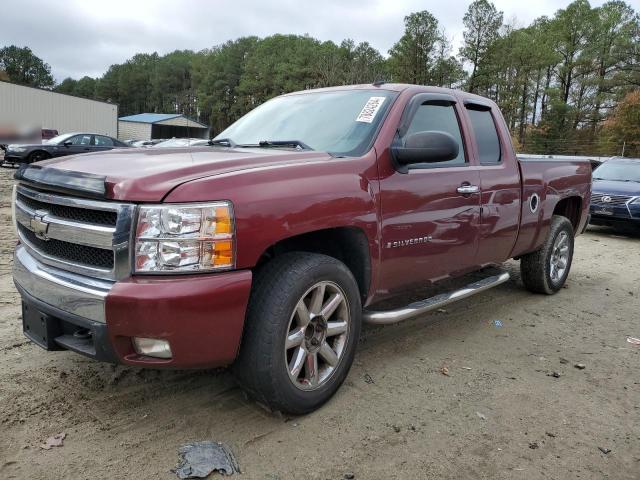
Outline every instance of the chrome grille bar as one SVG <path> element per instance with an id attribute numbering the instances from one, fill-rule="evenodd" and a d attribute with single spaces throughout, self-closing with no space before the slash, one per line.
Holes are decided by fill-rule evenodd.
<path id="1" fill-rule="evenodd" d="M 112 249 L 115 231 L 114 227 L 107 227 L 80 222 L 70 221 L 64 219 L 50 214 L 44 210 L 33 210 L 28 207 L 18 199 L 15 205 L 16 221 L 28 229 L 34 231 L 32 224 L 32 220 L 36 218 L 48 224 L 46 236 L 50 238 L 88 246 L 94 246 L 107 249 Z"/>
<path id="2" fill-rule="evenodd" d="M 135 212 L 135 205 L 131 204 L 84 199 L 38 191 L 23 185 L 18 185 L 14 209 L 15 220 L 18 226 L 18 235 L 21 242 L 34 257 L 43 263 L 79 274 L 109 280 L 117 280 L 130 275 L 129 250 L 132 220 Z M 101 268 L 107 266 L 104 262 L 91 265 L 92 252 L 96 252 L 96 258 L 104 258 L 106 251 L 110 251 L 113 256 L 113 268 Z M 76 250 L 81 250 L 83 263 L 76 260 L 81 256 L 75 254 L 74 245 L 77 245 Z M 48 241 L 53 245 L 64 248 L 51 249 Z M 74 255 L 64 256 L 71 251 Z"/>

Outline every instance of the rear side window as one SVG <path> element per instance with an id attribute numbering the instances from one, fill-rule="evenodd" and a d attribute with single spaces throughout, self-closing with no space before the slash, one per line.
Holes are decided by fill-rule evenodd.
<path id="1" fill-rule="evenodd" d="M 470 118 L 476 142 L 478 147 L 480 163 L 487 165 L 500 163 L 501 159 L 501 152 L 500 143 L 493 117 L 490 110 L 467 109 Z"/>
<path id="2" fill-rule="evenodd" d="M 95 145 L 98 146 L 114 146 L 114 143 L 112 139 L 108 137 L 100 136 L 95 136 Z"/>
<path id="3" fill-rule="evenodd" d="M 417 110 L 413 118 L 405 135 L 426 131 L 443 131 L 452 135 L 459 145 L 459 150 L 458 157 L 449 161 L 430 164 L 425 163 L 424 166 L 429 167 L 435 167 L 465 164 L 465 159 L 463 143 L 457 116 L 453 105 L 446 105 L 423 104 Z"/>

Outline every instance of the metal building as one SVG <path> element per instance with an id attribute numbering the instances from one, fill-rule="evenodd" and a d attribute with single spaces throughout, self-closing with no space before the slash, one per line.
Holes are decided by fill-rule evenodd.
<path id="1" fill-rule="evenodd" d="M 145 140 L 179 138 L 208 138 L 209 132 L 208 126 L 192 120 L 180 114 L 171 114 L 143 113 L 119 118 L 118 123 L 118 138 L 123 141 L 130 140 Z"/>
<path id="2" fill-rule="evenodd" d="M 114 104 L 76 97 L 47 90 L 28 87 L 0 81 L 0 126 L 10 126 L 37 129 L 56 129 L 59 133 L 82 132 L 94 133 L 117 137 L 117 128 L 118 106 Z"/>

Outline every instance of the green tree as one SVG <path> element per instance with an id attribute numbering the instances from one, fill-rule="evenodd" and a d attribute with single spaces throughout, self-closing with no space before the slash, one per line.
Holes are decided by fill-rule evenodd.
<path id="1" fill-rule="evenodd" d="M 429 84 L 432 77 L 432 72 L 436 47 L 440 39 L 438 21 L 428 10 L 407 15 L 404 20 L 405 28 L 403 36 L 389 51 L 389 64 L 391 72 L 395 81 L 417 84 Z"/>
<path id="2" fill-rule="evenodd" d="M 150 80 L 151 86 L 150 99 L 153 111 L 164 113 L 193 113 L 192 103 L 193 99 L 192 82 L 192 63 L 194 55 L 192 51 L 187 50 L 183 51 L 175 51 L 158 58 L 156 65 Z"/>
<path id="3" fill-rule="evenodd" d="M 463 18 L 463 22 L 465 29 L 463 35 L 464 39 L 464 43 L 460 51 L 460 55 L 463 60 L 471 63 L 472 71 L 469 78 L 468 89 L 472 93 L 477 90 L 479 81 L 478 76 L 478 71 L 481 65 L 486 59 L 488 51 L 491 45 L 499 36 L 499 31 L 503 21 L 503 13 L 496 10 L 495 6 L 486 0 L 475 0 L 469 7 Z"/>
<path id="4" fill-rule="evenodd" d="M 638 16 L 631 7 L 622 1 L 614 0 L 606 3 L 596 10 L 595 23 L 595 38 L 589 47 L 594 59 L 593 67 L 595 88 L 591 120 L 591 127 L 595 131 L 608 110 L 612 108 L 620 96 L 620 90 L 632 85 L 628 72 L 633 70 L 633 64 L 640 59 L 640 51 L 638 51 L 638 38 L 633 38 L 638 30 L 639 21 Z M 628 52 L 632 52 L 635 47 L 636 53 L 629 56 Z"/>
<path id="5" fill-rule="evenodd" d="M 14 45 L 0 49 L 0 70 L 4 71 L 7 77 L 10 82 L 32 87 L 47 88 L 53 87 L 55 82 L 51 74 L 50 66 L 37 56 L 27 47 L 21 48 Z"/>
<path id="6" fill-rule="evenodd" d="M 445 31 L 443 29 L 439 34 L 439 38 L 435 45 L 435 51 L 433 65 L 430 74 L 430 80 L 433 85 L 448 88 L 458 88 L 464 80 L 466 75 L 463 66 L 461 62 L 451 55 L 451 42 L 448 38 Z"/>
<path id="7" fill-rule="evenodd" d="M 621 154 L 621 149 L 624 145 L 624 155 L 630 157 L 640 157 L 640 89 L 632 91 L 626 95 L 622 101 L 618 104 L 610 118 L 605 123 L 602 137 L 600 140 L 605 146 L 608 153 Z M 616 150 L 612 152 L 612 147 Z"/>
<path id="8" fill-rule="evenodd" d="M 222 45 L 209 50 L 205 50 L 195 55 L 193 62 L 193 82 L 197 97 L 202 121 L 209 123 L 213 128 L 214 133 L 219 132 L 246 112 L 247 110 L 239 98 L 238 88 L 245 71 L 247 61 L 251 57 L 259 42 L 258 37 L 244 37 L 234 41 L 230 41 Z"/>
<path id="9" fill-rule="evenodd" d="M 59 84 L 55 86 L 54 91 L 59 93 L 71 95 L 75 95 L 76 86 L 78 81 L 72 78 L 67 77 Z"/>

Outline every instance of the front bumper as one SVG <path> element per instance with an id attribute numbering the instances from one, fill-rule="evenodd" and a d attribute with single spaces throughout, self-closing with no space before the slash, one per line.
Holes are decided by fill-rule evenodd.
<path id="1" fill-rule="evenodd" d="M 590 223 L 594 225 L 611 226 L 622 225 L 640 225 L 640 204 L 632 203 L 628 203 L 624 205 L 618 205 L 611 207 L 603 207 L 600 205 L 590 205 Z"/>
<path id="2" fill-rule="evenodd" d="M 5 153 L 3 161 L 9 163 L 21 163 L 26 162 L 28 157 L 26 154 L 11 152 L 6 152 L 7 151 L 3 152 Z"/>
<path id="3" fill-rule="evenodd" d="M 589 224 L 598 226 L 621 227 L 640 227 L 640 218 L 618 217 L 609 216 L 593 215 L 592 213 Z"/>
<path id="4" fill-rule="evenodd" d="M 48 350 L 68 349 L 102 361 L 152 367 L 193 368 L 207 368 L 227 365 L 233 362 L 238 352 L 251 285 L 252 273 L 247 270 L 215 274 L 189 275 L 154 277 L 133 277 L 117 282 L 102 281 L 70 273 L 43 264 L 31 256 L 21 245 L 17 247 L 14 259 L 14 280 L 23 302 L 23 324 L 26 336 Z M 133 349 L 132 336 L 167 340 L 171 346 L 172 358 L 164 359 L 138 355 Z"/>

